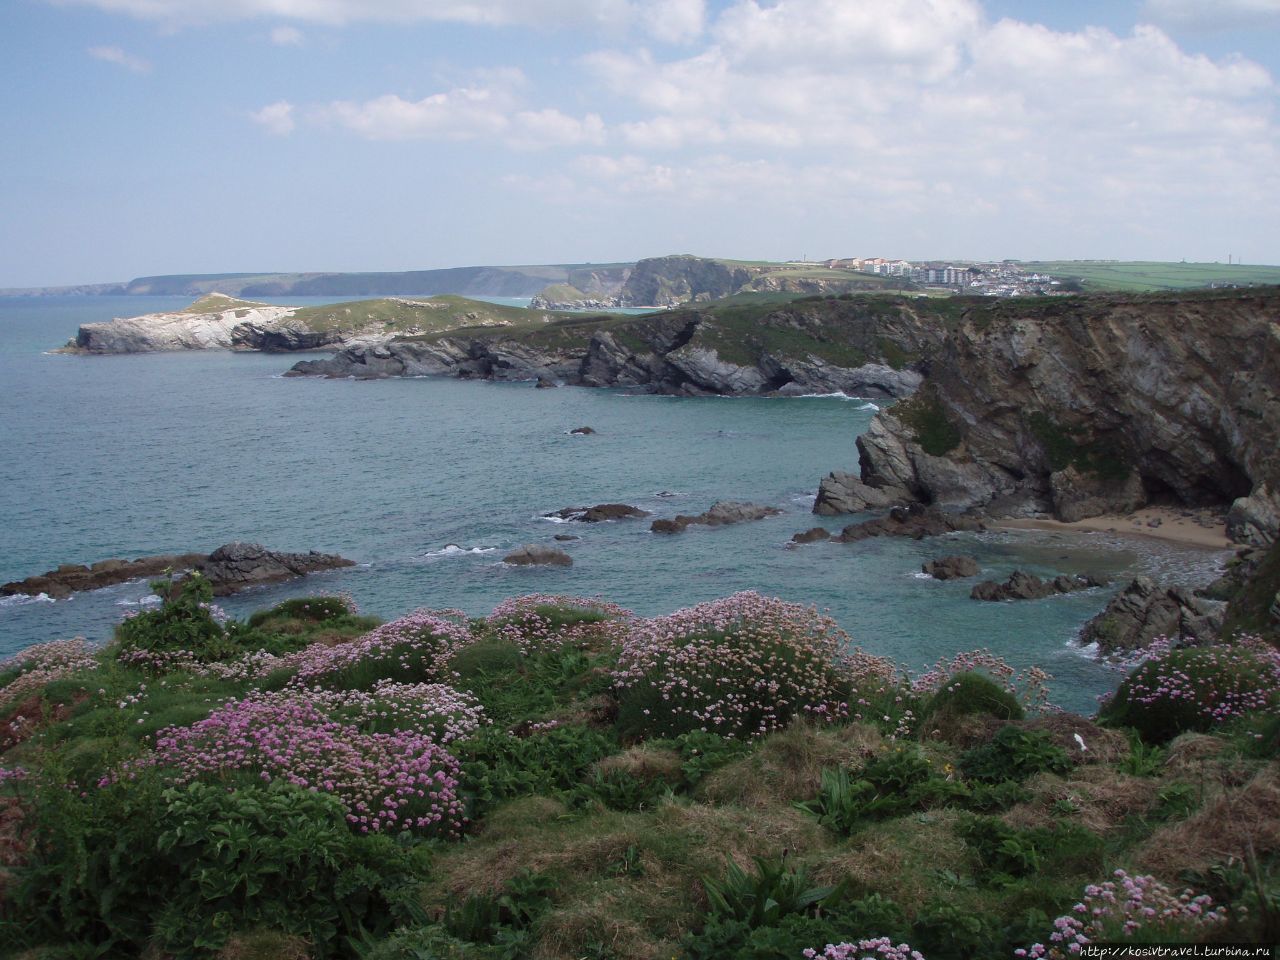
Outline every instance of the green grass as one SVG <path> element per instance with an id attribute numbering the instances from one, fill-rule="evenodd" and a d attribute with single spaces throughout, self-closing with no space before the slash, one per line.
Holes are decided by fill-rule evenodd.
<path id="1" fill-rule="evenodd" d="M 294 312 L 293 317 L 317 331 L 337 329 L 354 331 L 375 328 L 391 332 L 411 332 L 428 334 L 467 328 L 490 328 L 496 326 L 521 326 L 533 324 L 545 316 L 567 316 L 489 303 L 451 295 L 443 295 L 427 298 L 386 298 L 348 302 L 301 308 Z"/>
<path id="2" fill-rule="evenodd" d="M 566 283 L 549 285 L 539 292 L 538 297 L 542 298 L 551 302 L 569 302 L 589 299 L 588 295 L 573 285 Z"/>
<path id="3" fill-rule="evenodd" d="M 186 314 L 202 314 L 226 311 L 233 308 L 250 309 L 262 308 L 269 305 L 216 293 L 210 293 L 201 297 L 179 312 Z"/>
<path id="4" fill-rule="evenodd" d="M 1182 290 L 1208 287 L 1214 283 L 1255 284 L 1280 284 L 1280 266 L 1209 263 L 1080 260 L 1076 261 L 1030 261 L 1019 264 L 1026 270 L 1048 274 L 1059 279 L 1077 278 L 1082 281 L 1086 291 L 1118 291 L 1149 292 L 1167 290 Z"/>

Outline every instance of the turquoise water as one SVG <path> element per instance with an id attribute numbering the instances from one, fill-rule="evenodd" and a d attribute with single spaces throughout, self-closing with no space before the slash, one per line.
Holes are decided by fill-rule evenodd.
<path id="1" fill-rule="evenodd" d="M 748 588 L 829 609 L 859 644 L 916 668 L 959 650 L 986 646 L 1018 665 L 1040 664 L 1056 676 L 1055 699 L 1066 708 L 1087 709 L 1116 679 L 1070 643 L 1080 625 L 1104 605 L 1108 593 L 1097 590 L 1017 605 L 970 602 L 966 582 L 939 583 L 917 575 L 922 561 L 951 552 L 972 552 L 999 579 L 1017 566 L 1043 573 L 1159 571 L 1177 580 L 1212 566 L 1215 556 L 1115 540 L 1023 532 L 786 548 L 790 535 L 813 525 L 812 495 L 825 472 L 856 465 L 855 439 L 874 411 L 862 401 L 833 398 L 687 399 L 588 389 L 533 390 L 531 385 L 421 379 L 363 382 L 281 378 L 293 357 L 216 352 L 81 358 L 44 353 L 74 335 L 78 323 L 184 306 L 186 299 L 152 298 L 0 299 L 0 450 L 0 583 L 67 563 L 213 548 L 232 539 L 254 540 L 278 549 L 337 551 L 360 566 L 233 597 L 223 605 L 236 616 L 305 592 L 348 590 L 367 612 L 390 618 L 420 606 L 457 607 L 481 615 L 504 597 L 535 591 L 603 595 L 648 616 Z M 149 592 L 134 582 L 56 602 L 0 600 L 0 656 L 35 642 L 79 634 L 103 641 L 123 612 Z M 567 506 L 626 501 L 663 516 L 700 512 L 722 497 L 777 505 L 784 514 L 758 523 L 665 536 L 649 534 L 647 521 L 557 525 L 540 515 Z M 513 545 L 549 541 L 555 533 L 574 533 L 572 568 L 508 568 L 499 559 Z M 593 437 L 568 434 L 584 424 L 598 431 Z"/>

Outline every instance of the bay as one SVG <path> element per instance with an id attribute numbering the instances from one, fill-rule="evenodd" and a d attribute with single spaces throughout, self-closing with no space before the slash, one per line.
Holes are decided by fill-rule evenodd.
<path id="1" fill-rule="evenodd" d="M 361 382 L 282 378 L 296 357 L 219 351 L 86 358 L 46 353 L 74 335 L 78 323 L 183 307 L 189 297 L 0 298 L 0 583 L 69 563 L 214 548 L 237 538 L 279 549 L 341 552 L 359 566 L 242 594 L 222 603 L 235 616 L 307 592 L 348 591 L 366 612 L 390 618 L 420 607 L 453 607 L 479 616 L 508 596 L 536 592 L 601 595 L 648 616 L 747 589 L 829 609 L 859 645 L 916 669 L 960 650 L 987 647 L 1019 667 L 1037 664 L 1055 675 L 1054 700 L 1066 708 L 1089 711 L 1096 696 L 1114 687 L 1118 675 L 1088 658 L 1073 642 L 1080 625 L 1104 605 L 1108 592 L 1095 590 L 1032 602 L 992 605 L 968 600 L 969 582 L 936 582 L 919 574 L 921 562 L 947 553 L 970 552 L 999 580 L 1017 567 L 1044 574 L 1096 571 L 1119 577 L 1147 571 L 1176 582 L 1208 578 L 1220 555 L 1100 535 L 1071 536 L 1030 531 L 956 535 L 929 541 L 884 540 L 787 548 L 791 535 L 816 523 L 810 509 L 818 480 L 831 469 L 856 469 L 855 439 L 875 412 L 871 403 L 847 398 L 673 398 L 580 388 L 535 391 L 532 385 L 422 379 Z M 146 583 L 135 582 L 58 601 L 0 599 L 0 657 L 37 642 L 76 635 L 103 642 L 123 613 L 148 595 Z M 759 522 L 668 536 L 650 534 L 647 521 L 556 525 L 542 516 L 563 507 L 625 501 L 662 516 L 703 511 L 718 499 L 748 500 L 781 507 L 783 515 Z M 499 562 L 511 547 L 550 539 L 569 532 L 573 568 L 512 568 Z M 589 437 L 569 433 L 579 425 L 595 429 Z"/>

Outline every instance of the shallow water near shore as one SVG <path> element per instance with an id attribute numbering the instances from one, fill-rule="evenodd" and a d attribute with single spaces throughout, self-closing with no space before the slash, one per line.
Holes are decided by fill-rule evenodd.
<path id="1" fill-rule="evenodd" d="M 421 606 L 454 607 L 478 616 L 505 597 L 532 592 L 599 594 L 647 616 L 748 588 L 829 609 L 859 645 L 916 669 L 959 650 L 988 647 L 1019 667 L 1038 663 L 1054 675 L 1053 700 L 1065 708 L 1088 711 L 1119 675 L 1084 656 L 1072 638 L 1113 591 L 1096 589 L 1039 601 L 993 604 L 968 600 L 971 581 L 936 582 L 918 573 L 922 562 L 947 553 L 971 553 L 983 566 L 983 578 L 1003 579 L 1016 567 L 1043 574 L 1095 571 L 1119 578 L 1143 571 L 1176 583 L 1208 580 L 1224 554 L 1107 534 L 999 531 L 920 541 L 886 540 L 787 548 L 790 536 L 824 519 L 833 531 L 852 518 L 816 518 L 809 512 L 818 480 L 830 470 L 856 468 L 855 438 L 875 411 L 865 402 L 834 397 L 785 399 L 685 399 L 586 389 L 533 390 L 531 385 L 424 379 L 362 382 L 282 378 L 292 356 L 204 352 L 107 357 L 49 355 L 84 322 L 185 306 L 188 298 L 0 298 L 0 449 L 0 583 L 70 563 L 213 548 L 232 539 L 253 540 L 276 549 L 340 552 L 359 566 L 242 594 L 221 603 L 235 616 L 307 592 L 348 591 L 366 612 L 389 618 Z M 104 641 L 122 614 L 149 594 L 139 581 L 56 601 L 0 599 L 0 657 L 43 640 L 79 634 Z M 784 514 L 758 522 L 668 536 L 650 534 L 647 519 L 591 524 L 550 522 L 541 515 L 565 507 L 624 501 L 661 516 L 701 512 L 719 498 L 777 505 Z M 574 558 L 573 568 L 511 568 L 499 562 L 507 549 L 559 533 L 580 537 L 562 545 Z M 598 431 L 589 437 L 569 434 L 578 425 Z"/>

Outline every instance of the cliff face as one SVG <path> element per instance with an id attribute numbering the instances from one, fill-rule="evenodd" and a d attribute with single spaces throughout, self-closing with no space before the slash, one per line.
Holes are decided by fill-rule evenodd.
<path id="1" fill-rule="evenodd" d="M 926 385 L 911 401 L 877 415 L 868 433 L 859 439 L 861 482 L 877 490 L 905 491 L 919 499 L 956 508 L 982 506 L 994 512 L 1050 511 L 1064 521 L 1131 509 L 1155 498 L 1190 504 L 1233 504 L 1228 530 L 1238 539 L 1265 543 L 1276 536 L 1280 516 L 1280 289 L 1139 297 L 1119 296 L 1007 301 L 969 310 L 948 334 L 928 367 Z"/>
<path id="2" fill-rule="evenodd" d="M 244 324 L 266 327 L 291 312 L 291 308 L 252 303 L 218 295 L 210 295 L 183 311 L 117 319 L 108 322 L 83 324 L 79 329 L 76 340 L 66 348 L 76 352 L 110 354 L 197 349 L 232 348 L 235 329 Z"/>
<path id="3" fill-rule="evenodd" d="M 662 312 L 636 317 L 589 317 L 517 330 L 436 335 L 351 344 L 330 359 L 299 362 L 291 374 L 362 378 L 435 374 L 515 380 L 549 378 L 589 386 L 624 386 L 671 394 L 787 394 L 843 392 L 892 398 L 911 394 L 921 382 L 918 368 L 942 341 L 942 320 L 912 299 L 865 297 L 844 299 L 820 298 L 783 305 L 739 304 Z"/>
<path id="4" fill-rule="evenodd" d="M 702 302 L 731 296 L 753 279 L 765 272 L 765 268 L 686 255 L 643 259 L 636 264 L 622 288 L 619 298 L 623 306 L 669 306 L 691 301 Z"/>

